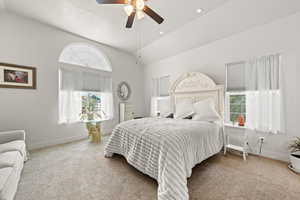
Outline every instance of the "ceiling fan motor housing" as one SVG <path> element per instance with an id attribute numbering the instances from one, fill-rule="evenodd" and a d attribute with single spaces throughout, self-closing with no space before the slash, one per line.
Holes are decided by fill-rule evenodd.
<path id="1" fill-rule="evenodd" d="M 124 8 L 124 9 L 128 16 L 128 19 L 126 24 L 126 28 L 132 28 L 133 23 L 136 15 L 137 15 L 138 19 L 142 19 L 144 17 L 144 13 L 151 17 L 151 18 L 159 24 L 161 24 L 164 20 L 161 16 L 156 13 L 156 12 L 146 5 L 145 6 L 145 1 L 148 1 L 146 0 L 95 0 L 100 4 L 122 4 L 129 5 Z"/>

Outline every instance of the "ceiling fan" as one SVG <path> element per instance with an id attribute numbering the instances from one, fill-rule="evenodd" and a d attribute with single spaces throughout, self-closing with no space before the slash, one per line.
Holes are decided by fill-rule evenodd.
<path id="1" fill-rule="evenodd" d="M 145 1 L 149 1 L 147 0 L 95 0 L 100 4 L 123 4 L 125 5 L 124 9 L 127 15 L 128 15 L 128 19 L 126 24 L 126 28 L 132 28 L 132 27 L 136 14 L 138 19 L 141 19 L 145 17 L 145 13 L 146 14 L 159 24 L 161 24 L 164 20 L 163 18 L 145 4 Z"/>

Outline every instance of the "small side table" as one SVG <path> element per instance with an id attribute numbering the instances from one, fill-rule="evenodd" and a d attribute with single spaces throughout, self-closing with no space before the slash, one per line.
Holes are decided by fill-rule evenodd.
<path id="1" fill-rule="evenodd" d="M 248 154 L 248 141 L 244 133 L 244 141 L 243 146 L 239 146 L 231 144 L 230 143 L 230 139 L 228 134 L 226 134 L 225 127 L 233 128 L 244 129 L 245 131 L 245 127 L 239 127 L 226 124 L 225 123 L 224 132 L 224 141 L 225 139 L 224 146 L 224 155 L 226 155 L 227 151 L 227 149 L 229 149 L 241 152 L 243 153 L 243 157 L 244 161 L 246 161 Z"/>
<path id="2" fill-rule="evenodd" d="M 89 137 L 92 143 L 100 143 L 101 141 L 101 122 L 103 121 L 97 120 L 92 120 L 90 121 L 84 121 L 85 124 L 86 122 L 86 129 L 87 127 Z"/>

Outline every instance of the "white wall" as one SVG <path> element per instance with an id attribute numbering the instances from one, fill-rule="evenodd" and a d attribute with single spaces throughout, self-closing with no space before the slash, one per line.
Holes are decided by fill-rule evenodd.
<path id="1" fill-rule="evenodd" d="M 273 22 L 229 37 L 188 51 L 183 52 L 172 57 L 166 58 L 152 64 L 145 66 L 145 77 L 146 103 L 149 113 L 151 91 L 150 90 L 151 78 L 166 75 L 171 75 L 171 79 L 174 80 L 181 74 L 185 72 L 198 71 L 205 73 L 212 77 L 218 84 L 225 84 L 225 64 L 232 62 L 244 60 L 255 57 L 276 53 L 280 53 L 283 55 L 284 81 L 286 107 L 287 135 L 266 135 L 267 139 L 263 151 L 263 155 L 283 160 L 287 160 L 288 156 L 287 150 L 288 142 L 293 136 L 300 136 L 298 127 L 300 110 L 300 94 L 299 90 L 300 80 L 300 39 L 299 35 L 300 31 L 300 12 L 290 16 Z M 258 149 L 258 135 L 252 134 L 251 146 L 255 153 Z M 235 133 L 236 138 L 242 136 L 241 131 L 235 130 L 229 132 Z M 177 41 L 180 42 L 181 38 L 177 38 Z"/>
<path id="2" fill-rule="evenodd" d="M 27 141 L 30 148 L 37 148 L 49 145 L 61 143 L 86 137 L 87 133 L 83 124 L 61 125 L 58 124 L 58 69 L 59 65 L 58 60 L 60 54 L 64 47 L 75 42 L 85 42 L 96 46 L 106 54 L 112 63 L 113 71 L 113 79 L 114 91 L 116 91 L 117 84 L 123 80 L 128 81 L 132 88 L 133 93 L 130 100 L 135 106 L 137 115 L 144 115 L 143 71 L 132 56 L 116 49 L 93 42 L 42 24 L 35 21 L 0 11 L 0 62 L 3 62 L 28 66 L 32 66 L 37 68 L 37 90 L 9 89 L 0 89 L 0 131 L 16 129 L 25 129 L 27 134 Z M 104 130 L 109 131 L 118 121 L 118 100 L 115 93 L 115 120 L 104 124 Z"/>

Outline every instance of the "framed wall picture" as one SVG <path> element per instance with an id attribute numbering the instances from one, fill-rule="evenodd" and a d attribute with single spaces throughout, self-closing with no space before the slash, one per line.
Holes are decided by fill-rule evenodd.
<path id="1" fill-rule="evenodd" d="M 22 66 L 11 64 L 4 63 L 0 63 L 0 88 L 6 88 L 27 89 L 36 89 L 36 68 L 32 67 Z"/>

